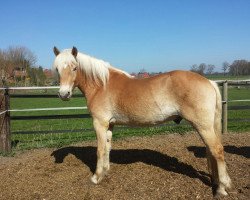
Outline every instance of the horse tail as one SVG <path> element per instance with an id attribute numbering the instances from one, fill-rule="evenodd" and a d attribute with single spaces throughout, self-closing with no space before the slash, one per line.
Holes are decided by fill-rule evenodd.
<path id="1" fill-rule="evenodd" d="M 221 139 L 222 125 L 221 127 L 222 111 L 222 107 L 221 96 L 219 88 L 216 82 L 212 81 L 210 81 L 212 85 L 213 86 L 216 93 L 216 106 L 214 120 L 214 130 L 219 139 Z"/>

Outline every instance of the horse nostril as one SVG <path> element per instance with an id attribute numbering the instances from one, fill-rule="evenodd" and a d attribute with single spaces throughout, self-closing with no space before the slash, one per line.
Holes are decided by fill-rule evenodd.
<path id="1" fill-rule="evenodd" d="M 64 90 L 58 92 L 59 99 L 60 98 L 64 100 L 69 99 L 71 95 L 71 91 L 67 90 L 68 91 L 62 91 Z"/>

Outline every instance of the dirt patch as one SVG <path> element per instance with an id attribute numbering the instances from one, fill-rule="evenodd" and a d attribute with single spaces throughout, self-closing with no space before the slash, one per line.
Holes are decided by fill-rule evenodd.
<path id="1" fill-rule="evenodd" d="M 90 182 L 90 178 L 95 168 L 96 160 L 96 142 L 84 142 L 73 146 L 56 149 L 44 149 L 32 150 L 19 154 L 12 158 L 0 157 L 0 199 L 44 199 L 48 200 L 63 199 L 114 199 L 112 200 L 124 199 L 212 199 L 212 191 L 206 162 L 204 145 L 196 134 L 188 134 L 183 136 L 175 134 L 146 137 L 136 137 L 119 140 L 113 142 L 113 149 L 111 153 L 111 170 L 105 178 L 99 185 L 95 185 Z M 250 134 L 228 134 L 223 136 L 226 160 L 231 178 L 234 184 L 234 188 L 230 192 L 230 196 L 223 199 L 250 199 L 250 164 L 249 160 L 250 156 Z"/>

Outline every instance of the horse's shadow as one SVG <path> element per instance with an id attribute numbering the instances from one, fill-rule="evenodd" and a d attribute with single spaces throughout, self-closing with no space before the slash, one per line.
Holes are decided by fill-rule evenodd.
<path id="1" fill-rule="evenodd" d="M 224 151 L 231 154 L 234 154 L 242 156 L 246 158 L 250 158 L 250 147 L 248 146 L 238 147 L 230 145 L 226 145 L 225 147 L 224 145 Z M 206 148 L 204 147 L 192 146 L 188 146 L 190 147 L 187 147 L 188 150 L 193 152 L 195 156 L 199 158 L 203 158 L 206 157 Z"/>
<path id="2" fill-rule="evenodd" d="M 121 164 L 129 164 L 138 162 L 142 162 L 148 165 L 152 165 L 160 168 L 165 170 L 177 173 L 182 174 L 191 178 L 197 178 L 202 181 L 205 185 L 211 186 L 210 175 L 202 171 L 198 171 L 190 165 L 182 162 L 177 159 L 177 158 L 169 156 L 165 154 L 160 153 L 160 152 L 148 149 L 129 149 L 125 150 L 121 149 L 115 149 L 111 151 L 110 158 L 112 163 Z M 84 163 L 89 167 L 92 172 L 94 172 L 97 158 L 96 155 L 96 147 L 89 146 L 85 147 L 67 147 L 56 150 L 50 155 L 54 157 L 56 163 L 62 163 L 65 157 L 69 154 L 73 155 Z"/>

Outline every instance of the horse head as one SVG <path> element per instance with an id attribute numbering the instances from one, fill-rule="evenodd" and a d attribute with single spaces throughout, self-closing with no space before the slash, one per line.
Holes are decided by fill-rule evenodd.
<path id="1" fill-rule="evenodd" d="M 60 84 L 60 88 L 58 93 L 59 97 L 63 100 L 69 100 L 72 95 L 72 90 L 76 87 L 77 83 L 77 74 L 78 66 L 77 57 L 78 51 L 76 47 L 74 47 L 70 50 L 62 51 L 61 53 L 55 46 L 54 49 L 54 53 L 56 57 L 54 63 L 54 67 L 56 70 L 59 76 Z"/>

